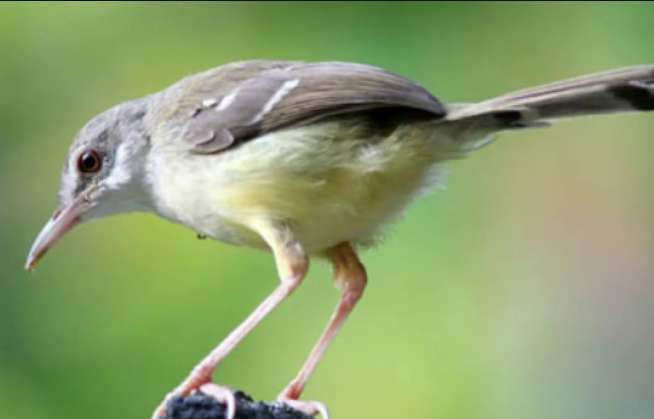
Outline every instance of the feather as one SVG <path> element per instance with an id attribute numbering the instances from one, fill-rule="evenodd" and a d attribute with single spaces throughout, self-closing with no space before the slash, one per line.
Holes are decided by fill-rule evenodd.
<path id="1" fill-rule="evenodd" d="M 654 110 L 654 66 L 635 66 L 576 78 L 511 93 L 477 104 L 461 104 L 451 107 L 447 117 L 447 121 L 484 120 L 494 123 L 497 129 L 514 129 L 541 126 L 549 121 L 593 115 Z"/>
<path id="2" fill-rule="evenodd" d="M 442 104 L 420 85 L 405 78 L 378 68 L 357 64 L 335 62 L 319 63 L 276 62 L 267 66 L 256 60 L 250 64 L 233 65 L 193 76 L 172 87 L 173 92 L 187 92 L 177 99 L 179 107 L 176 113 L 184 127 L 181 137 L 194 153 L 207 154 L 219 152 L 235 144 L 285 128 L 311 123 L 331 116 L 383 108 L 403 108 L 429 114 L 436 118 L 443 118 L 446 112 Z M 169 101 L 172 95 L 164 93 L 162 97 Z M 242 71 L 248 74 L 243 78 Z"/>

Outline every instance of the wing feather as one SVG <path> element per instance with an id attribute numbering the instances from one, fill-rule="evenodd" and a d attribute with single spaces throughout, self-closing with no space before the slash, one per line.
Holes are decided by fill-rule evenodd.
<path id="1" fill-rule="evenodd" d="M 423 87 L 408 79 L 379 68 L 357 64 L 337 62 L 312 63 L 255 61 L 230 65 L 184 79 L 182 89 L 188 93 L 177 99 L 181 108 L 176 115 L 184 120 L 184 129 L 181 137 L 190 147 L 193 152 L 207 154 L 219 152 L 239 143 L 280 129 L 312 122 L 340 114 L 383 108 L 401 108 L 412 109 L 432 114 L 436 118 L 444 117 L 446 112 L 442 104 Z"/>

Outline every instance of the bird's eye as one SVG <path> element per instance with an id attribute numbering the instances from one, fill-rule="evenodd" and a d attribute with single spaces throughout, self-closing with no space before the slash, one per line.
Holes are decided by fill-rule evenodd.
<path id="1" fill-rule="evenodd" d="M 88 150 L 81 153 L 78 159 L 78 170 L 83 173 L 94 173 L 98 172 L 101 168 L 102 164 L 101 159 L 99 153 L 95 150 Z"/>

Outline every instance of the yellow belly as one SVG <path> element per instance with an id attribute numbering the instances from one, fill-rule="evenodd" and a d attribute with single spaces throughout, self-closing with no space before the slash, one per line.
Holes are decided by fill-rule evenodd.
<path id="1" fill-rule="evenodd" d="M 389 223 L 397 219 L 408 204 L 428 187 L 436 184 L 438 149 L 425 130 L 417 127 L 401 128 L 378 138 L 370 138 L 369 130 L 330 121 L 309 127 L 297 128 L 267 135 L 215 156 L 188 156 L 183 164 L 177 154 L 176 165 L 168 161 L 160 165 L 167 173 L 158 177 L 161 182 L 162 207 L 167 216 L 217 240 L 255 247 L 265 247 L 264 242 L 250 228 L 262 219 L 281 220 L 290 223 L 298 240 L 308 253 L 316 253 L 346 241 L 363 247 L 373 245 Z M 193 171 L 186 169 L 191 164 Z"/>

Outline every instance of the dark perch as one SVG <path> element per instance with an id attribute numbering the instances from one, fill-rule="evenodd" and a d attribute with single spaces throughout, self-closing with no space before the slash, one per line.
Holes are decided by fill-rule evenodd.
<path id="1" fill-rule="evenodd" d="M 225 419 L 225 410 L 224 406 L 211 397 L 199 393 L 186 397 L 176 397 L 169 402 L 164 419 Z M 270 403 L 256 402 L 247 395 L 241 392 L 236 392 L 236 412 L 235 419 L 313 419 L 313 418 L 279 403 Z"/>

